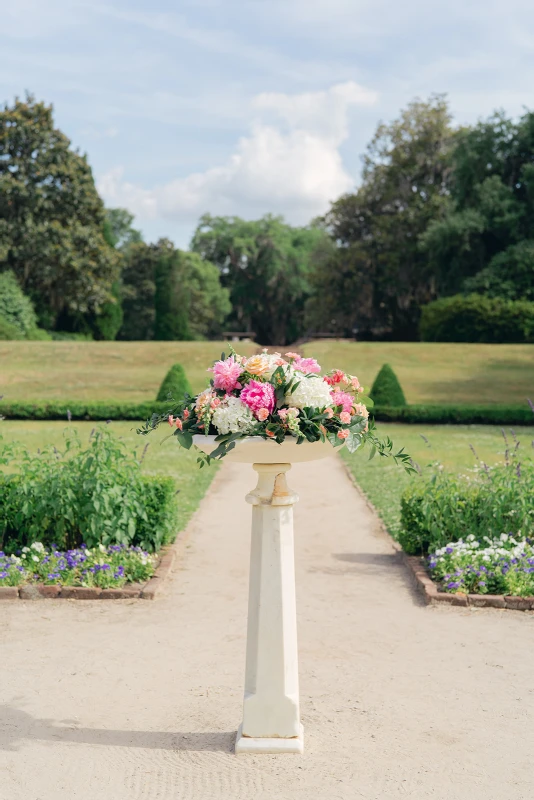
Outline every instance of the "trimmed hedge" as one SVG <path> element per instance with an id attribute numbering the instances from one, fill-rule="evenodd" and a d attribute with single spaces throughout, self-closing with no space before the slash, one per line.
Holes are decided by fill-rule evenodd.
<path id="1" fill-rule="evenodd" d="M 127 403 L 64 401 L 52 401 L 48 402 L 26 402 L 0 403 L 0 415 L 8 419 L 31 420 L 65 420 L 69 419 L 76 420 L 103 421 L 131 420 L 140 422 L 150 418 L 153 413 L 162 414 L 168 410 L 170 414 L 174 404 L 150 401 L 146 403 Z"/>
<path id="2" fill-rule="evenodd" d="M 413 424 L 480 424 L 503 425 L 534 425 L 534 414 L 526 404 L 519 406 L 498 405 L 490 406 L 464 405 L 415 405 L 400 407 L 376 406 L 371 409 L 371 413 L 377 421 Z M 172 413 L 174 409 L 174 403 L 150 402 L 138 404 L 97 402 L 93 403 L 65 402 L 0 403 L 0 415 L 8 419 L 31 420 L 68 420 L 69 413 L 72 420 L 104 421 L 130 420 L 140 422 L 149 419 L 153 413 L 161 414 Z"/>
<path id="3" fill-rule="evenodd" d="M 424 423 L 433 424 L 478 424 L 501 425 L 534 425 L 534 414 L 527 404 L 520 406 L 496 405 L 492 406 L 462 405 L 414 405 L 396 408 L 381 406 L 376 406 L 370 410 L 377 421 L 416 424 Z"/>
<path id="4" fill-rule="evenodd" d="M 383 405 L 397 407 L 406 406 L 406 401 L 404 393 L 396 375 L 390 364 L 386 363 L 381 368 L 376 377 L 369 395 L 376 405 Z"/>
<path id="5" fill-rule="evenodd" d="M 156 402 L 168 402 L 171 397 L 175 401 L 182 401 L 185 394 L 192 395 L 192 390 L 183 367 L 180 363 L 175 363 L 168 371 L 161 385 L 156 398 Z"/>
<path id="6" fill-rule="evenodd" d="M 484 295 L 473 294 L 468 296 L 458 295 L 439 299 L 423 307 L 419 326 L 421 340 L 430 342 L 473 343 L 525 343 L 534 342 L 534 303 L 526 301 L 513 301 L 500 298 L 491 298 Z"/>

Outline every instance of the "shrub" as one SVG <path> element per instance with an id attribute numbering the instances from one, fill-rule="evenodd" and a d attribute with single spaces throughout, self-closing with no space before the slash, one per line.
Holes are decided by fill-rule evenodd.
<path id="1" fill-rule="evenodd" d="M 430 480 L 421 478 L 413 482 L 404 492 L 401 499 L 401 529 L 398 540 L 406 553 L 414 555 L 433 551 L 471 535 L 481 540 L 485 537 L 495 538 L 502 534 L 527 535 L 532 532 L 534 520 L 534 463 L 530 460 L 521 463 L 515 457 L 507 463 L 481 469 L 471 475 L 452 475 L 437 471 Z"/>
<path id="2" fill-rule="evenodd" d="M 184 394 L 192 395 L 192 390 L 185 373 L 184 369 L 181 364 L 174 364 L 169 370 L 164 379 L 160 387 L 156 400 L 158 402 L 165 402 L 170 399 L 178 401 L 183 399 Z"/>
<path id="3" fill-rule="evenodd" d="M 23 337 L 18 327 L 17 327 L 8 319 L 0 314 L 0 340 L 13 340 L 22 339 Z"/>
<path id="4" fill-rule="evenodd" d="M 376 421 L 391 422 L 400 422 L 410 424 L 477 424 L 510 425 L 530 425 L 533 421 L 532 411 L 525 402 L 525 406 L 498 405 L 484 406 L 460 405 L 410 405 L 398 408 L 382 406 L 375 406 L 370 410 Z"/>
<path id="5" fill-rule="evenodd" d="M 496 343 L 521 343 L 534 342 L 534 303 L 525 301 L 514 301 L 488 297 L 483 295 L 474 294 L 466 296 L 460 295 L 440 299 L 423 307 L 420 323 L 420 337 L 423 341 L 446 342 Z"/>
<path id="6" fill-rule="evenodd" d="M 34 455 L 18 445 L 2 447 L 0 458 L 11 472 L 3 472 L 0 481 L 0 549 L 11 552 L 38 541 L 44 545 L 66 550 L 85 544 L 90 548 L 99 545 L 135 545 L 151 551 L 172 540 L 176 516 L 175 488 L 172 479 L 165 477 L 146 477 L 142 475 L 140 462 L 108 431 L 101 429 L 91 435 L 88 446 L 84 448 L 76 437 L 66 438 L 64 452 L 51 446 Z"/>
<path id="7" fill-rule="evenodd" d="M 380 405 L 398 407 L 406 406 L 406 400 L 402 388 L 392 367 L 388 364 L 384 364 L 377 375 L 371 389 L 370 396 L 376 405 Z"/>
<path id="8" fill-rule="evenodd" d="M 20 335 L 18 338 L 25 338 L 29 332 L 37 327 L 37 318 L 31 300 L 25 296 L 17 281 L 16 277 L 12 271 L 0 272 L 0 316 L 17 329 Z"/>

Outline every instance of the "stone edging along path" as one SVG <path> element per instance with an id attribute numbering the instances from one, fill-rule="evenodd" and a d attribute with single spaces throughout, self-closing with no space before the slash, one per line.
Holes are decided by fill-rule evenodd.
<path id="1" fill-rule="evenodd" d="M 0 587 L 0 600 L 15 600 L 66 599 L 88 600 L 135 599 L 153 600 L 161 591 L 165 581 L 172 569 L 176 555 L 176 550 L 172 545 L 161 550 L 161 558 L 152 578 L 143 584 L 127 584 L 120 588 L 102 589 L 98 587 L 85 587 L 36 584 L 28 584 L 12 587 L 4 586 Z"/>
<path id="2" fill-rule="evenodd" d="M 416 556 L 408 556 L 390 534 L 376 509 L 356 481 L 347 464 L 343 462 L 347 474 L 353 485 L 361 495 L 378 520 L 382 533 L 386 536 L 397 555 L 407 569 L 415 589 L 419 591 L 427 604 L 445 603 L 449 605 L 462 607 L 493 608 L 526 611 L 534 610 L 534 597 L 530 597 L 452 593 L 441 592 L 438 585 L 432 580 L 424 563 L 424 559 Z"/>

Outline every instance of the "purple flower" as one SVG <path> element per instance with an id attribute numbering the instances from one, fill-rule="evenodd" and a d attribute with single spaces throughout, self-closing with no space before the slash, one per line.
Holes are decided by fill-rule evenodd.
<path id="1" fill-rule="evenodd" d="M 455 589 L 460 587 L 461 583 L 452 581 L 453 582 L 449 582 L 446 586 L 447 589 Z"/>

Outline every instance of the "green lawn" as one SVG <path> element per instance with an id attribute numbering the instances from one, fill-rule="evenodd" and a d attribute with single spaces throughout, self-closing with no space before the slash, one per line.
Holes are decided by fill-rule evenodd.
<path id="1" fill-rule="evenodd" d="M 314 356 L 325 369 L 337 367 L 356 375 L 364 387 L 369 388 L 383 363 L 390 363 L 396 372 L 404 391 L 408 403 L 478 404 L 525 403 L 528 396 L 534 400 L 534 345 L 500 345 L 468 344 L 319 341 L 307 344 L 300 349 L 308 356 Z"/>
<path id="2" fill-rule="evenodd" d="M 504 440 L 500 429 L 492 426 L 438 426 L 387 424 L 381 423 L 377 425 L 380 436 L 390 435 L 397 450 L 404 447 L 421 469 L 424 476 L 431 474 L 431 464 L 439 461 L 447 471 L 466 472 L 477 464 L 470 447 L 472 445 L 480 459 L 489 465 L 503 460 L 505 448 Z M 377 456 L 369 462 L 367 451 L 357 451 L 353 456 L 342 450 L 343 457 L 360 487 L 375 507 L 392 535 L 396 536 L 399 527 L 401 494 L 410 481 L 419 479 L 410 475 L 390 461 Z M 520 450 L 527 458 L 534 454 L 534 427 L 516 428 L 515 432 L 521 443 Z M 507 429 L 506 433 L 511 441 L 511 433 Z M 428 439 L 428 445 L 423 438 Z"/>
<path id="3" fill-rule="evenodd" d="M 217 470 L 218 464 L 198 470 L 195 452 L 182 449 L 173 438 L 169 438 L 170 429 L 161 428 L 145 437 L 136 434 L 134 422 L 111 422 L 108 427 L 132 449 L 136 450 L 140 458 L 144 447 L 149 444 L 142 462 L 144 471 L 148 474 L 163 474 L 172 476 L 176 481 L 178 493 L 179 521 L 178 532 L 183 529 L 198 506 Z M 33 451 L 48 445 L 54 445 L 61 449 L 65 433 L 71 435 L 76 431 L 82 442 L 86 442 L 91 430 L 99 424 L 87 422 L 80 422 L 69 424 L 61 422 L 37 422 L 1 421 L 0 426 L 0 442 L 18 441 Z"/>
<path id="4" fill-rule="evenodd" d="M 207 368 L 228 345 L 222 342 L 10 342 L 0 341 L 0 393 L 6 401 L 62 400 L 136 402 L 154 399 L 166 371 L 175 362 L 182 363 L 195 393 L 207 386 Z M 369 388 L 382 363 L 389 362 L 395 368 L 409 403 L 524 403 L 527 397 L 534 399 L 534 345 L 466 345 L 458 344 L 350 342 L 320 341 L 299 348 L 308 355 L 315 355 L 324 368 L 340 367 L 358 376 L 363 385 Z M 237 347 L 245 356 L 257 351 L 257 345 L 241 342 Z"/>
<path id="5" fill-rule="evenodd" d="M 222 342 L 50 342 L 0 341 L 0 393 L 6 402 L 16 401 L 61 400 L 136 402 L 154 400 L 164 376 L 173 363 L 182 363 L 194 392 L 199 392 L 208 385 L 209 375 L 206 370 L 228 345 Z M 241 354 L 249 355 L 257 351 L 257 346 L 250 343 L 236 344 Z"/>

